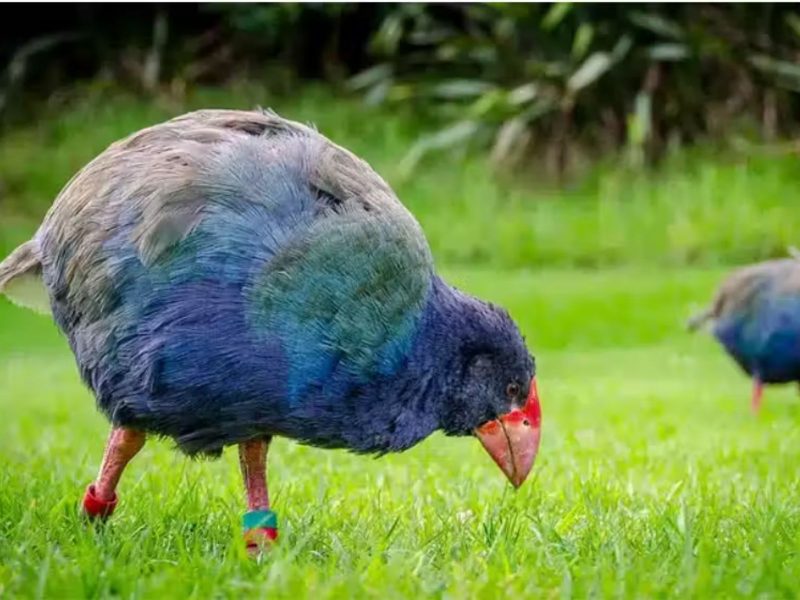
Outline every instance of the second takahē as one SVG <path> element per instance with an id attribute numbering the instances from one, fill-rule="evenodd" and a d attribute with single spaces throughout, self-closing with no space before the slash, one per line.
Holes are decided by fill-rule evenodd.
<path id="1" fill-rule="evenodd" d="M 265 458 L 271 436 L 283 436 L 316 446 L 379 454 L 407 449 L 439 429 L 450 435 L 475 435 L 516 487 L 529 473 L 539 448 L 541 415 L 534 377 L 534 362 L 518 329 L 504 310 L 459 292 L 436 275 L 429 247 L 419 226 L 386 183 L 364 162 L 310 128 L 266 112 L 207 110 L 191 113 L 141 131 L 109 147 L 66 184 L 35 236 L 0 264 L 0 290 L 18 303 L 50 312 L 69 341 L 84 382 L 93 390 L 99 408 L 113 425 L 99 475 L 86 491 L 82 509 L 91 517 L 109 517 L 117 503 L 116 487 L 123 470 L 151 434 L 173 438 L 185 453 L 218 455 L 225 446 L 237 444 L 249 503 L 243 526 L 250 547 L 277 536 L 277 521 L 268 501 Z"/>
<path id="2" fill-rule="evenodd" d="M 760 408 L 764 384 L 800 382 L 800 260 L 795 256 L 791 258 L 772 260 L 740 268 L 729 276 L 719 288 L 711 305 L 688 322 L 692 331 L 711 320 L 713 334 L 735 361 L 754 380 L 751 403 L 754 413 Z"/>

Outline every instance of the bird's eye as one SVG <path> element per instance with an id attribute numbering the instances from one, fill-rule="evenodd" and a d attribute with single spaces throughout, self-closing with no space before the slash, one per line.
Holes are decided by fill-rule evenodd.
<path id="1" fill-rule="evenodd" d="M 520 387 L 518 383 L 509 383 L 506 390 L 507 395 L 511 398 L 515 398 L 519 395 Z"/>

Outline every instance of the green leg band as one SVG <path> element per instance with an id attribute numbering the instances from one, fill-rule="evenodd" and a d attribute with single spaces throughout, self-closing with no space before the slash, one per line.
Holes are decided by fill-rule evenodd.
<path id="1" fill-rule="evenodd" d="M 250 511 L 244 514 L 242 520 L 244 531 L 260 528 L 269 528 L 277 530 L 278 526 L 276 513 L 270 510 L 257 510 L 253 511 Z"/>

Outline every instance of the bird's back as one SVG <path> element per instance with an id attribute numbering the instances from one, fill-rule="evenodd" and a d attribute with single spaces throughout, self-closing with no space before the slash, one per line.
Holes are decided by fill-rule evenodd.
<path id="1" fill-rule="evenodd" d="M 248 424 L 263 426 L 272 414 L 285 414 L 319 383 L 345 372 L 352 380 L 390 373 L 402 362 L 430 286 L 433 269 L 429 249 L 418 225 L 387 185 L 366 163 L 307 127 L 265 112 L 199 111 L 140 132 L 113 145 L 74 177 L 57 199 L 35 238 L 54 315 L 69 339 L 85 380 L 94 389 L 101 407 L 115 421 L 174 436 L 189 450 L 213 450 L 228 442 L 226 432 L 246 440 Z"/>

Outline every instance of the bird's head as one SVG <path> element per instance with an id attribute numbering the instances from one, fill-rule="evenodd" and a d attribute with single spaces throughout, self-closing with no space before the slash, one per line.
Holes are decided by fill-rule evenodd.
<path id="1" fill-rule="evenodd" d="M 537 454 L 540 440 L 541 412 L 535 377 L 535 364 L 517 327 L 505 311 L 492 306 L 481 304 L 467 323 L 459 358 L 459 369 L 453 395 L 448 399 L 442 417 L 442 429 L 449 435 L 475 435 L 493 459 L 515 487 L 519 487 L 529 474 Z"/>

